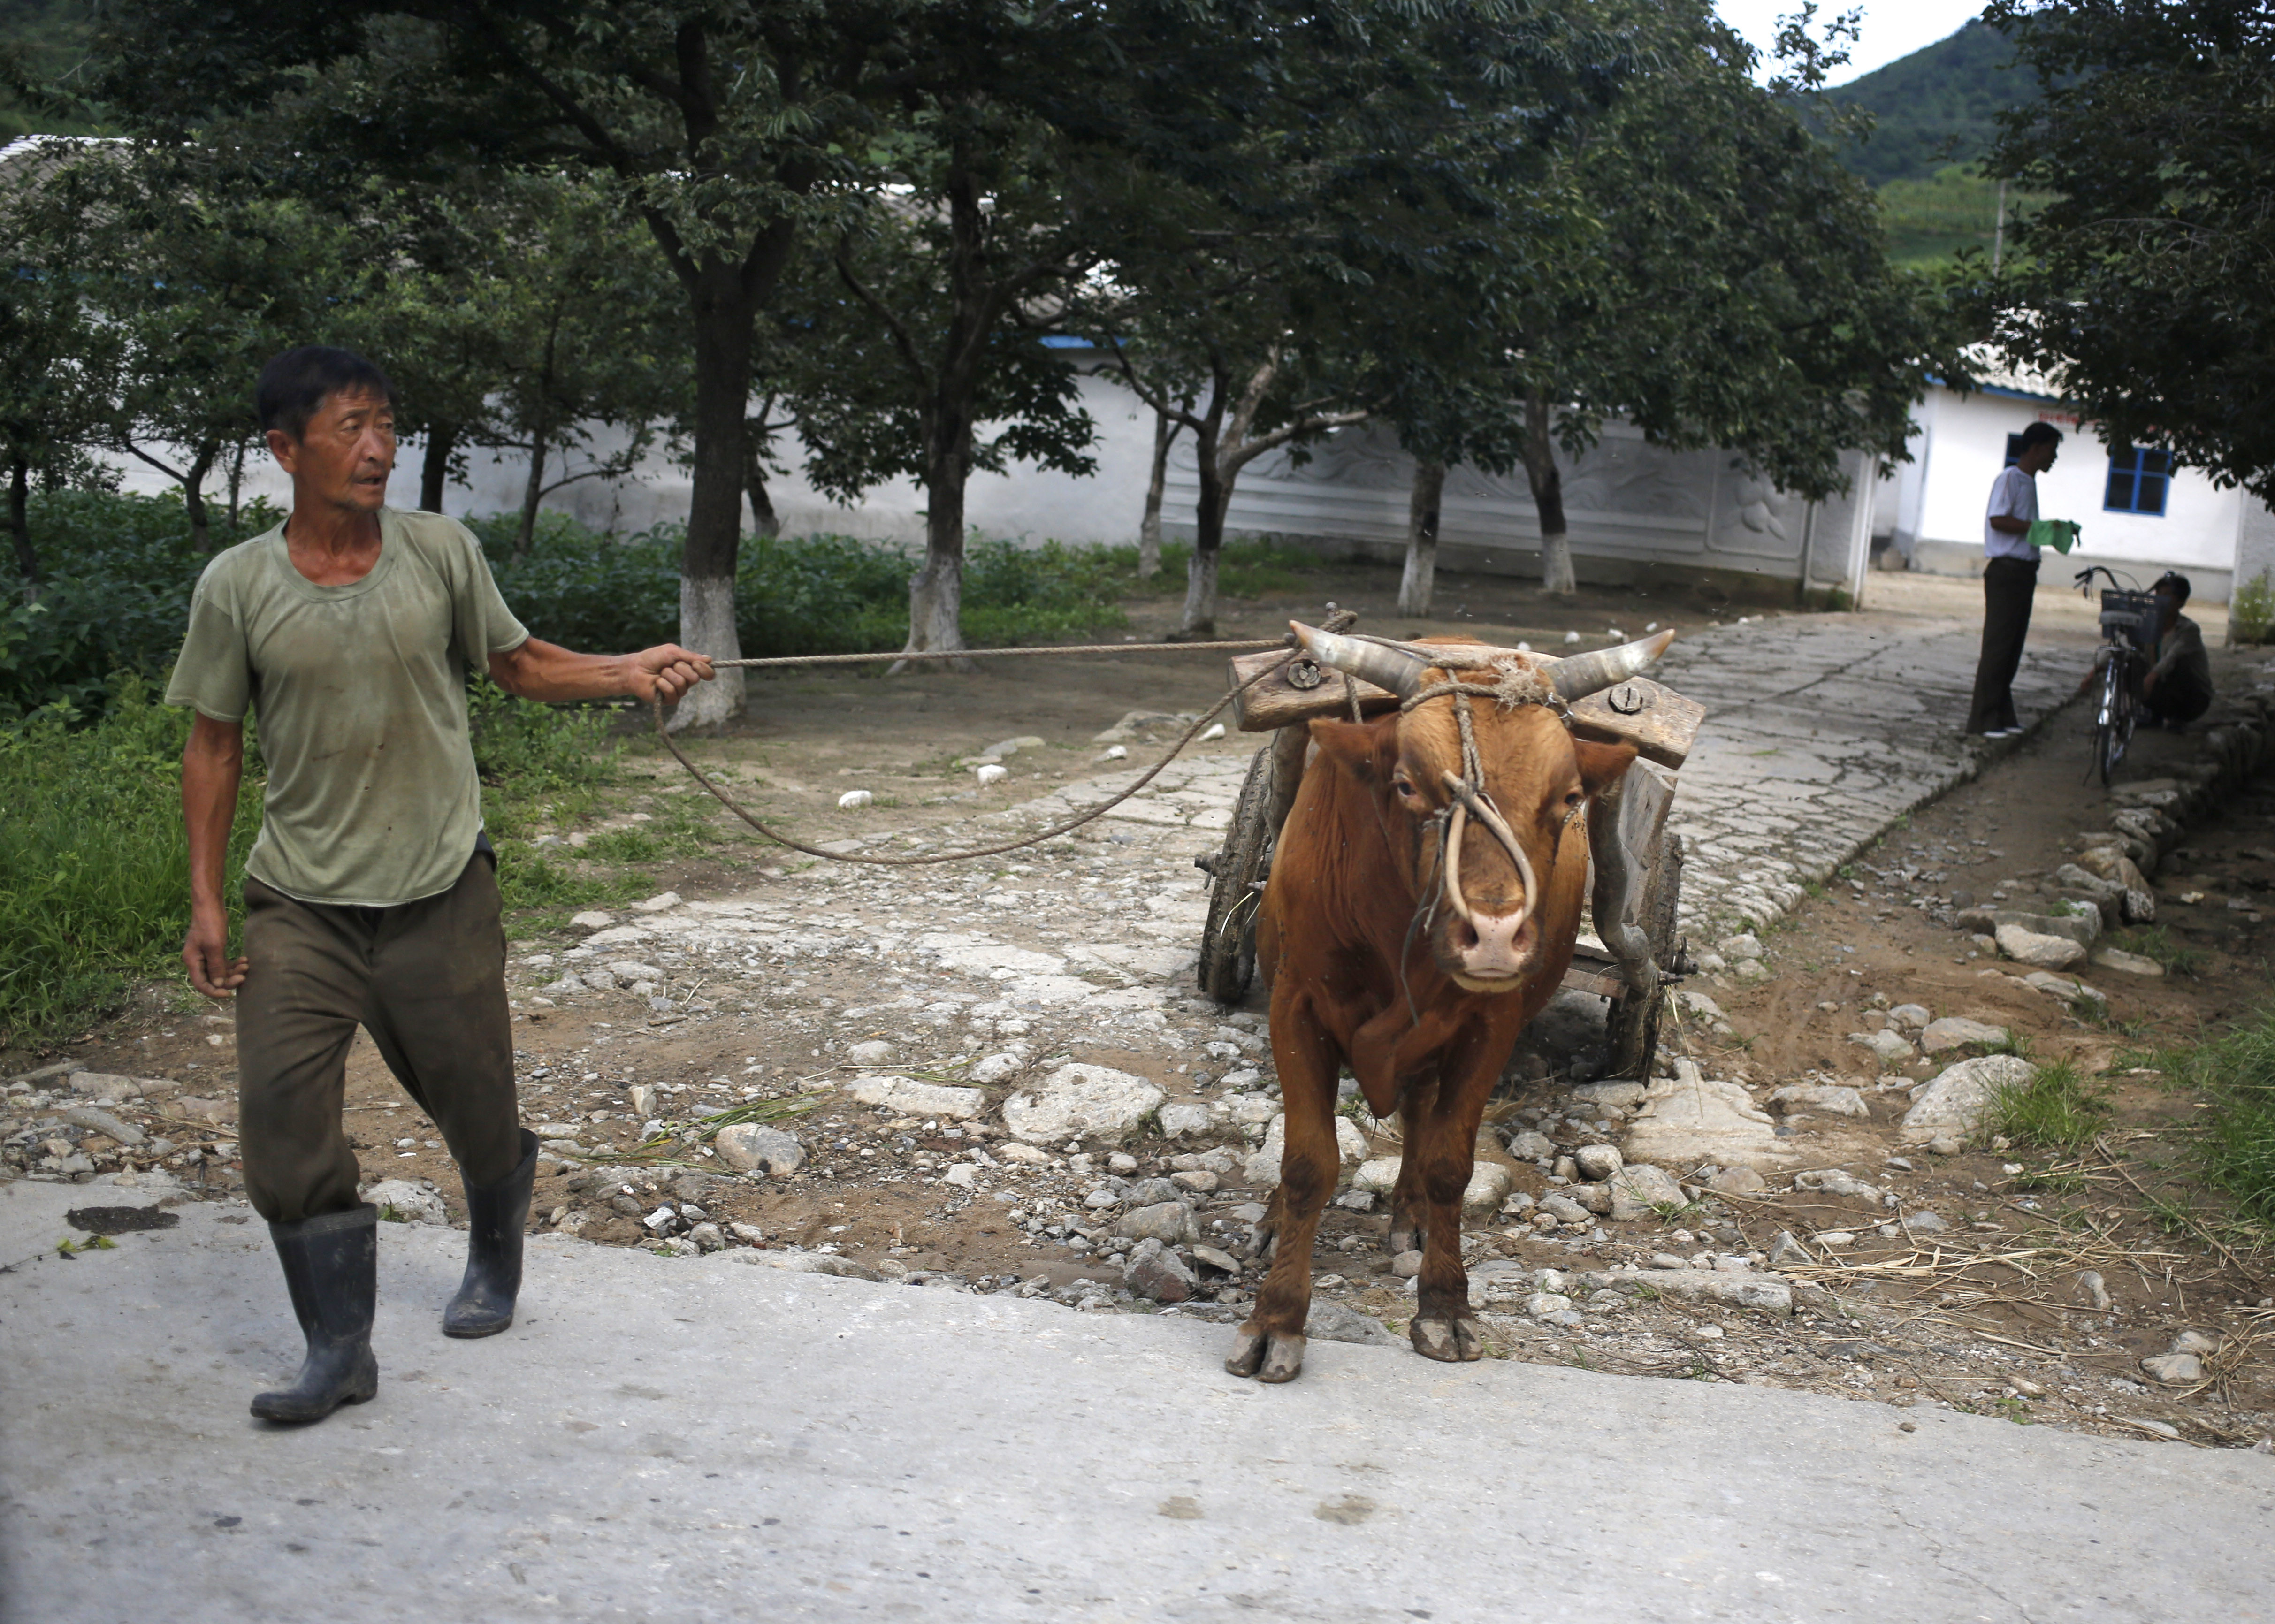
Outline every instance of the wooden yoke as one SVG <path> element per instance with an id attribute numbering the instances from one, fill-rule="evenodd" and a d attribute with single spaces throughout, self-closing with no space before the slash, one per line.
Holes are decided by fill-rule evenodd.
<path id="1" fill-rule="evenodd" d="M 1704 706 L 1647 678 L 1635 678 L 1575 702 L 1570 707 L 1574 732 L 1591 740 L 1632 743 L 1642 758 L 1674 770 L 1684 763 L 1705 714 Z M 1299 658 L 1286 663 L 1235 699 L 1236 724 L 1241 731 L 1269 731 L 1322 716 L 1348 716 L 1354 692 L 1362 716 L 1379 714 L 1397 707 L 1395 695 L 1365 682 Z M 1267 652 L 1234 657 L 1229 662 L 1232 686 L 1237 687 L 1285 659 L 1281 653 Z"/>

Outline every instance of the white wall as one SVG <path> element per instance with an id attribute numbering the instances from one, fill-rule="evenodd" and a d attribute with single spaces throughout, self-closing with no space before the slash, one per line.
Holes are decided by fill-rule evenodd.
<path id="1" fill-rule="evenodd" d="M 2170 568 L 2190 573 L 2197 596 L 2211 602 L 2226 600 L 2243 505 L 2240 491 L 2218 489 L 2204 473 L 2182 466 L 2171 480 L 2163 517 L 2104 510 L 2109 452 L 2093 427 L 2047 402 L 1982 392 L 1963 397 L 1936 388 L 1924 403 L 1898 533 L 1909 533 L 1916 567 L 1952 574 L 1980 570 L 1984 518 L 1992 484 L 2005 465 L 2006 436 L 2043 419 L 2065 434 L 2055 466 L 2037 478 L 2039 511 L 2044 517 L 2074 519 L 2083 527 L 2073 569 L 2101 563 L 2149 580 Z"/>

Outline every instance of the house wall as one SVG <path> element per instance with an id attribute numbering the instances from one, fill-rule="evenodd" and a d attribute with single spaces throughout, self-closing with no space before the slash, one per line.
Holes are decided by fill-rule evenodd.
<path id="1" fill-rule="evenodd" d="M 2065 435 L 2055 466 L 2038 477 L 2039 512 L 2044 517 L 2075 519 L 2083 527 L 2071 570 L 2097 563 L 2138 578 L 2144 585 L 2168 569 L 2188 574 L 2196 599 L 2225 602 L 2230 592 L 2244 501 L 2241 492 L 2216 488 L 2207 475 L 2183 466 L 2170 481 L 2165 514 L 2160 517 L 2104 510 L 2109 452 L 2093 428 L 2050 402 L 1985 390 L 1963 397 L 1940 388 L 1931 389 L 1921 411 L 1911 473 L 1903 479 L 1898 531 L 1915 568 L 1947 575 L 1981 573 L 1984 516 L 1992 484 L 2004 467 L 2006 437 L 2040 419 L 2054 424 Z M 2044 566 L 2049 573 L 2064 566 L 2059 556 Z"/>
<path id="2" fill-rule="evenodd" d="M 1616 422 L 1579 458 L 1559 456 L 1576 568 L 1583 580 L 1631 583 L 1672 570 L 1750 601 L 1859 593 L 1873 529 L 1877 466 L 1861 453 L 1848 459 L 1852 493 L 1817 505 L 1778 490 L 1719 450 L 1673 454 L 1648 445 L 1634 428 Z M 1387 426 L 1369 425 L 1334 433 L 1298 456 L 1283 451 L 1262 457 L 1242 472 L 1228 520 L 1232 535 L 1275 537 L 1335 552 L 1396 558 L 1402 553 L 1413 464 Z M 1152 414 L 1116 383 L 1085 374 L 1078 396 L 1098 426 L 1094 474 L 1082 479 L 1017 465 L 1004 474 L 976 473 L 967 487 L 967 522 L 987 535 L 1082 544 L 1130 544 L 1138 532 L 1153 448 Z M 1537 577 L 1540 569 L 1538 517 L 1523 474 L 1491 475 L 1464 465 L 1449 473 L 1443 501 L 1440 558 L 1449 568 Z M 849 506 L 832 502 L 797 473 L 803 449 L 789 436 L 778 447 L 790 472 L 768 483 L 782 526 L 920 544 L 924 532 L 924 494 L 911 480 L 890 480 Z M 627 531 L 684 518 L 692 492 L 688 468 L 662 452 L 649 455 L 630 480 L 577 481 L 549 495 L 542 504 L 601 530 Z M 518 510 L 526 466 L 522 458 L 476 452 L 445 494 L 445 510 L 458 515 Z M 1192 440 L 1185 434 L 1174 444 L 1162 512 L 1166 535 L 1190 539 L 1198 495 Z M 244 494 L 287 502 L 290 484 L 262 450 L 248 457 Z M 419 446 L 404 445 L 389 487 L 390 501 L 407 508 L 419 501 Z M 169 489 L 165 477 L 134 461 L 119 466 L 128 489 Z"/>

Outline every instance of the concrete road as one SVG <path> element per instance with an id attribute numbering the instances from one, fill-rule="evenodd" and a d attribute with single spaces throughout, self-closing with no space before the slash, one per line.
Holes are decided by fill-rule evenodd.
<path id="1" fill-rule="evenodd" d="M 187 1204 L 178 1227 L 68 1260 L 53 1255 L 67 1206 L 139 1199 L 137 1192 L 19 1182 L 1 1189 L 0 1310 L 0 1617 L 51 1624 L 208 1620 L 2248 1620 L 2270 1617 L 2275 1462 L 2261 1455 L 2096 1439 L 1937 1410 L 1497 1363 L 1449 1368 L 1402 1351 L 1316 1342 L 1299 1383 L 1266 1389 L 1223 1375 L 1224 1327 L 783 1273 L 730 1252 L 697 1262 L 548 1240 L 533 1243 L 523 1323 L 492 1342 L 449 1342 L 436 1330 L 462 1236 L 391 1225 L 383 1231 L 379 1399 L 307 1430 L 268 1430 L 246 1416 L 249 1393 L 296 1362 L 298 1344 L 263 1227 L 240 1206 Z"/>

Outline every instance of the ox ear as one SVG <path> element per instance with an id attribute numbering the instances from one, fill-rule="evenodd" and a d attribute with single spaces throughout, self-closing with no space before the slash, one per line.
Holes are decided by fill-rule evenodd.
<path id="1" fill-rule="evenodd" d="M 1364 783 L 1374 784 L 1387 780 L 1396 746 L 1396 729 L 1394 717 L 1364 723 L 1329 719 L 1314 719 L 1309 723 L 1311 739 L 1324 758 Z M 1384 720 L 1393 724 L 1385 728 Z"/>
<path id="2" fill-rule="evenodd" d="M 1632 743 L 1606 744 L 1576 738 L 1573 743 L 1584 792 L 1593 797 L 1618 782 L 1637 759 L 1637 750 Z"/>

